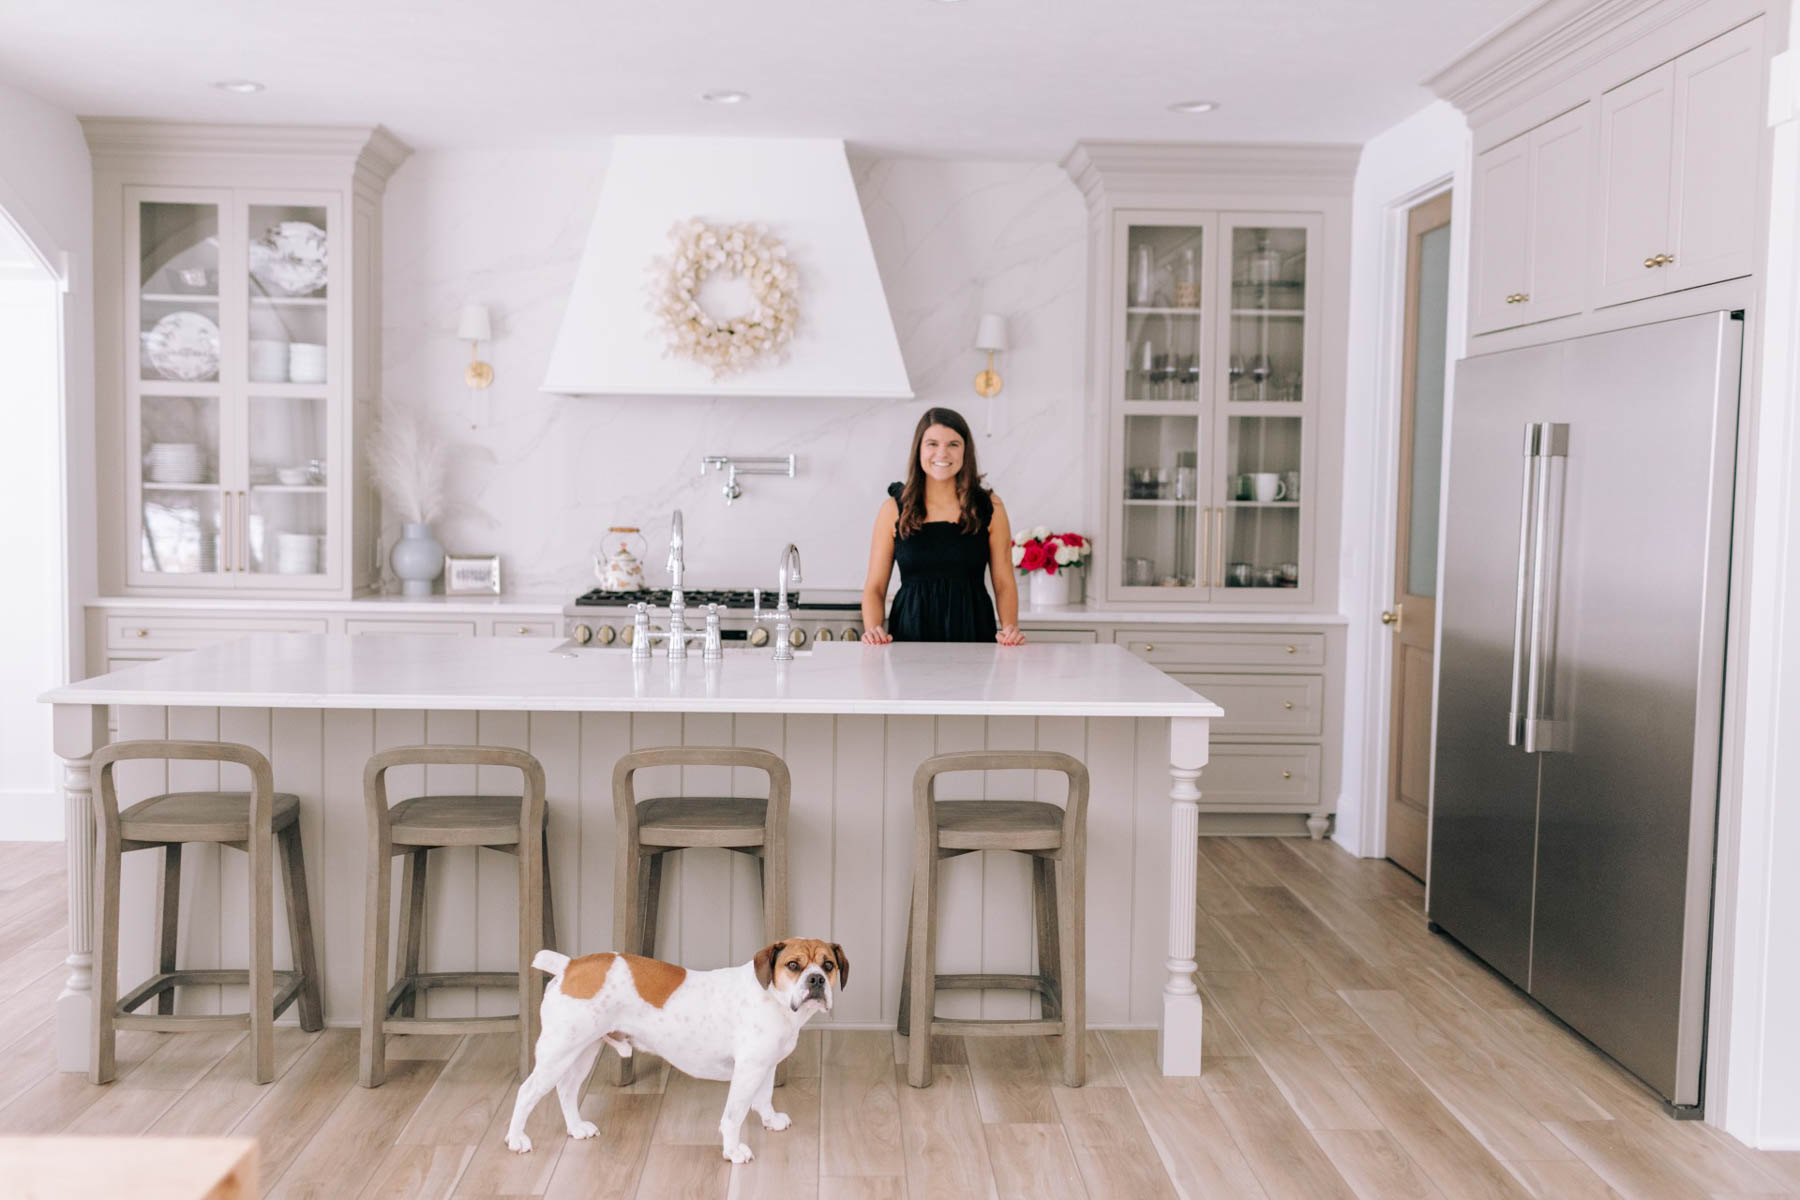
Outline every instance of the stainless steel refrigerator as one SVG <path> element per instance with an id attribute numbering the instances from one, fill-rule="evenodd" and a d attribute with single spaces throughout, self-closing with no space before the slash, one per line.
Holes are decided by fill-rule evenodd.
<path id="1" fill-rule="evenodd" d="M 1700 1104 L 1742 336 L 1742 319 L 1720 312 L 1463 360 L 1457 368 L 1450 436 L 1428 908 L 1433 922 L 1682 1110 Z"/>

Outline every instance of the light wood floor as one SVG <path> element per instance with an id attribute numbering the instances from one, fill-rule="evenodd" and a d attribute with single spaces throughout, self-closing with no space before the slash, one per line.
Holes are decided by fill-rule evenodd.
<path id="1" fill-rule="evenodd" d="M 1163 1079 L 1153 1068 L 1154 1034 L 1106 1032 L 1093 1037 L 1088 1087 L 1058 1087 L 1055 1048 L 1033 1040 L 944 1040 L 932 1089 L 905 1086 L 900 1039 L 887 1033 L 807 1031 L 776 1101 L 795 1121 L 779 1135 L 745 1124 L 757 1162 L 733 1170 L 720 1156 L 716 1127 L 726 1085 L 694 1081 L 653 1063 L 622 1093 L 596 1081 L 582 1107 L 602 1134 L 579 1144 L 565 1138 L 553 1100 L 541 1105 L 528 1128 L 538 1149 L 515 1157 L 500 1144 L 516 1081 L 512 1040 L 496 1036 L 396 1038 L 386 1087 L 356 1088 L 354 1030 L 278 1033 L 278 1080 L 263 1088 L 252 1083 L 240 1034 L 121 1034 L 118 1081 L 102 1089 L 53 1070 L 49 1012 L 65 976 L 62 846 L 0 843 L 0 1133 L 226 1134 L 260 1138 L 265 1187 L 274 1196 L 823 1197 L 1300 1197 L 1800 1197 L 1800 1154 L 1755 1153 L 1707 1126 L 1666 1120 L 1650 1095 L 1468 956 L 1424 929 L 1418 884 L 1388 864 L 1356 860 L 1329 843 L 1267 839 L 1202 840 L 1199 957 L 1208 1018 L 1205 1072 L 1200 1079 Z"/>

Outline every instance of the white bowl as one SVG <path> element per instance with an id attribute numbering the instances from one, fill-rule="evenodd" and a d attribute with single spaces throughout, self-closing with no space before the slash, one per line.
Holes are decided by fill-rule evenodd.
<path id="1" fill-rule="evenodd" d="M 281 484 L 289 486 L 306 485 L 310 480 L 310 473 L 306 467 L 283 467 L 276 470 L 277 478 Z"/>

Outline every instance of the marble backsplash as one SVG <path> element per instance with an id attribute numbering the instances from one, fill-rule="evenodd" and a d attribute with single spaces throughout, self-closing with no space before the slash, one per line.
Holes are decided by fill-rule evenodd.
<path id="1" fill-rule="evenodd" d="M 789 540 L 800 546 L 809 585 L 836 588 L 860 586 L 874 514 L 888 482 L 901 477 L 912 426 L 925 405 L 961 410 L 975 429 L 981 467 L 1019 525 L 1043 524 L 1086 531 L 1090 471 L 1097 469 L 1084 382 L 1086 213 L 1080 194 L 1056 164 L 854 157 L 852 166 L 916 401 L 570 398 L 538 391 L 606 169 L 605 146 L 528 150 L 422 152 L 410 158 L 390 182 L 384 215 L 383 402 L 421 405 L 459 446 L 449 511 L 435 529 L 451 552 L 500 554 L 508 593 L 572 594 L 592 585 L 591 551 L 610 524 L 641 525 L 651 541 L 653 582 L 661 582 L 669 512 L 684 510 L 691 586 L 773 586 L 777 553 Z M 699 475 L 702 454 L 784 455 L 798 455 L 797 478 L 746 477 L 741 498 L 727 507 L 719 474 Z M 460 382 L 469 347 L 453 337 L 463 303 L 485 302 L 493 314 L 495 340 L 480 349 L 496 371 L 491 389 L 472 393 Z M 1006 313 L 1012 347 L 997 364 L 1006 388 L 993 402 L 976 397 L 971 383 L 984 358 L 971 348 L 981 312 Z"/>

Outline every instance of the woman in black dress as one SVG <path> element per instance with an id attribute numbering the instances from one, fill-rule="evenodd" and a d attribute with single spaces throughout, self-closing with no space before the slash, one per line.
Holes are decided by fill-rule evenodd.
<path id="1" fill-rule="evenodd" d="M 892 484 L 876 519 L 862 603 L 865 643 L 881 644 L 893 641 L 995 641 L 1004 646 L 1025 642 L 1017 626 L 1018 594 L 1011 561 L 1011 531 L 1001 500 L 982 485 L 968 425 L 956 411 L 932 407 L 920 418 L 914 433 L 905 482 Z M 884 613 L 889 578 L 896 562 L 901 568 L 901 585 L 890 610 Z M 993 601 L 983 581 L 984 570 L 991 576 Z"/>

